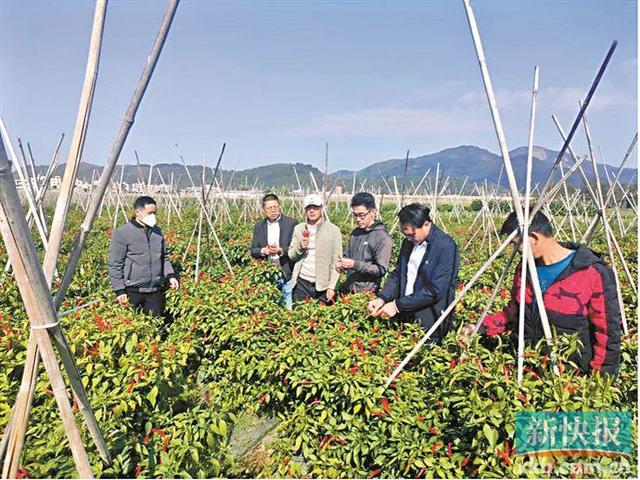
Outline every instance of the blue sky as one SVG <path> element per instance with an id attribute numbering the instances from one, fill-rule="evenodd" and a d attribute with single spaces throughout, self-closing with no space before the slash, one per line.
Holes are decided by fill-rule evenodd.
<path id="1" fill-rule="evenodd" d="M 495 152 L 499 151 L 462 2 L 226 2 L 182 1 L 157 68 L 119 162 L 134 163 L 134 148 L 145 162 L 177 162 L 176 143 L 189 163 L 201 163 L 204 155 L 213 164 L 223 141 L 228 143 L 223 168 L 244 168 L 277 162 L 303 162 L 322 167 L 325 141 L 330 145 L 330 170 L 361 168 L 373 162 L 402 157 L 408 148 L 414 156 L 469 143 Z M 618 164 L 637 128 L 637 7 L 634 1 L 578 2 L 534 1 L 512 2 L 473 1 L 510 149 L 526 144 L 533 66 L 540 66 L 540 91 L 535 144 L 559 150 L 561 142 L 550 117 L 555 112 L 567 131 L 613 39 L 620 43 L 589 111 L 592 136 L 607 163 Z M 48 163 L 61 132 L 66 132 L 65 156 L 72 132 L 84 73 L 94 5 L 84 1 L 0 1 L 0 110 L 12 137 L 30 141 L 38 163 Z M 156 1 L 111 1 L 108 7 L 98 82 L 84 158 L 89 163 L 104 164 L 167 5 Z M 581 131 L 573 147 L 580 152 L 587 151 Z"/>

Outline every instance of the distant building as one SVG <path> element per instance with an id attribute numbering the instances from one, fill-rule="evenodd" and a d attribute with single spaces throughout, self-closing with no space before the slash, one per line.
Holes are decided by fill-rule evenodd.
<path id="1" fill-rule="evenodd" d="M 58 176 L 54 176 L 50 178 L 49 183 L 49 188 L 52 190 L 59 190 L 61 186 L 62 181 L 62 177 Z"/>

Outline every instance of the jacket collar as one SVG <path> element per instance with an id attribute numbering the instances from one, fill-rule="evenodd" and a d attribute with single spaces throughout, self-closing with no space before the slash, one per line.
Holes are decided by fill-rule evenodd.
<path id="1" fill-rule="evenodd" d="M 570 264 L 570 267 L 573 271 L 586 268 L 597 263 L 604 263 L 603 259 L 601 254 L 595 252 L 586 245 L 584 244 L 573 242 L 558 242 L 564 247 L 568 249 L 573 250 L 576 252 Z"/>
<path id="2" fill-rule="evenodd" d="M 142 225 L 135 219 L 135 217 L 131 219 L 130 223 L 137 228 L 142 229 L 146 229 L 150 228 L 150 227 Z"/>

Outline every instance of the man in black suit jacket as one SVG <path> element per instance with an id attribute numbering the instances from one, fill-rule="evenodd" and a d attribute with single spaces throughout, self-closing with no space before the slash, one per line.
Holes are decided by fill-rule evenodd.
<path id="1" fill-rule="evenodd" d="M 458 249 L 454 240 L 431 222 L 430 209 L 419 204 L 411 204 L 402 208 L 398 214 L 402 232 L 406 237 L 401 246 L 396 268 L 390 275 L 378 298 L 368 303 L 368 311 L 375 317 L 399 317 L 406 320 L 419 322 L 425 330 L 430 329 L 443 311 L 454 298 L 458 279 L 459 257 Z M 452 312 L 441 324 L 430 338 L 437 343 L 452 329 L 454 317 Z"/>
<path id="2" fill-rule="evenodd" d="M 263 213 L 265 218 L 257 222 L 254 227 L 251 249 L 252 257 L 260 259 L 269 259 L 280 266 L 283 275 L 278 279 L 278 285 L 282 292 L 282 302 L 288 309 L 292 309 L 292 286 L 291 281 L 293 265 L 288 256 L 288 250 L 297 221 L 281 214 L 280 202 L 276 194 L 266 194 L 262 200 Z"/>

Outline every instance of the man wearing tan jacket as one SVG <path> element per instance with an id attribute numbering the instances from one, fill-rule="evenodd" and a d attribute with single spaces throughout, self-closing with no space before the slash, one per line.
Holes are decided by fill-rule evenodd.
<path id="1" fill-rule="evenodd" d="M 339 274 L 336 269 L 342 250 L 342 240 L 340 231 L 337 226 L 322 218 L 322 198 L 316 194 L 311 194 L 304 198 L 303 204 L 306 216 L 306 223 L 298 224 L 294 229 L 292 240 L 289 248 L 288 255 L 291 261 L 295 262 L 293 270 L 292 281 L 294 285 L 293 294 L 293 301 L 297 302 L 308 298 L 317 299 L 323 304 L 334 302 L 336 285 L 339 278 Z"/>

